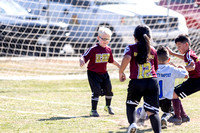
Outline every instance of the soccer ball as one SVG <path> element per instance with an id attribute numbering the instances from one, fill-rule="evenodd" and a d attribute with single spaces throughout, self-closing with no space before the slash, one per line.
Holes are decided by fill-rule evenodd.
<path id="1" fill-rule="evenodd" d="M 136 112 L 136 116 L 139 120 L 141 114 L 142 108 L 143 107 L 138 107 L 140 108 L 137 108 Z M 145 120 L 149 119 L 148 118 L 148 116 L 146 112 L 145 111 L 146 118 L 145 116 Z"/>

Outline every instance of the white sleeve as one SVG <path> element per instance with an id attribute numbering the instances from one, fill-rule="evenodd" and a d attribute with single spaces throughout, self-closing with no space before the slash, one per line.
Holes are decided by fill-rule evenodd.
<path id="1" fill-rule="evenodd" d="M 173 73 L 175 78 L 184 78 L 187 74 L 188 76 L 188 74 L 187 70 L 185 70 L 181 68 L 174 68 L 174 72 Z"/>

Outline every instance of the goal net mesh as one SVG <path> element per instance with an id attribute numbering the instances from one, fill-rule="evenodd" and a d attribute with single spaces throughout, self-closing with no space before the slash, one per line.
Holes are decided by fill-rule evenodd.
<path id="1" fill-rule="evenodd" d="M 69 77 L 72 78 L 78 78 L 85 77 L 87 66 L 81 68 L 79 65 L 79 57 L 89 48 L 97 43 L 97 31 L 100 26 L 104 26 L 110 28 L 113 33 L 109 45 L 112 49 L 114 58 L 120 62 L 123 56 L 124 48 L 129 44 L 134 44 L 133 32 L 135 27 L 140 24 L 146 24 L 152 29 L 152 45 L 156 48 L 160 45 L 168 46 L 177 51 L 174 43 L 174 39 L 178 34 L 183 33 L 190 35 L 192 49 L 198 54 L 200 53 L 199 47 L 200 45 L 200 14 L 200 2 L 197 0 L 162 0 L 158 1 L 144 0 L 0 0 L 0 68 L 1 78 L 6 79 L 18 79 L 22 78 L 27 79 L 32 78 L 39 79 L 37 78 L 47 79 L 52 78 L 56 79 Z M 112 77 L 118 75 L 118 71 L 116 67 L 109 64 L 108 66 L 108 70 Z M 183 64 L 183 61 L 172 57 L 172 61 L 176 63 Z"/>

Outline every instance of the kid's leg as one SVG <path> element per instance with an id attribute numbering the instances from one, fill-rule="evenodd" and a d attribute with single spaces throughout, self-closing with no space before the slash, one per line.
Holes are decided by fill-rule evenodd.
<path id="1" fill-rule="evenodd" d="M 93 92 L 91 99 L 92 109 L 93 110 L 97 110 L 97 105 L 99 100 L 99 96 L 95 96 Z"/>
<path id="2" fill-rule="evenodd" d="M 190 120 L 189 116 L 186 114 L 183 108 L 181 101 L 180 102 L 180 107 L 181 113 L 182 123 L 187 122 L 191 121 Z"/>
<path id="3" fill-rule="evenodd" d="M 146 92 L 144 98 L 144 107 L 148 115 L 149 116 L 153 131 L 155 132 L 153 133 L 161 133 L 161 123 L 159 115 L 159 98 L 158 96 L 159 92 L 158 92 L 159 90 L 157 82 L 157 79 L 153 78 L 151 79 L 147 79 L 149 80 L 149 84 L 152 84 L 148 86 L 147 87 Z"/>
<path id="4" fill-rule="evenodd" d="M 126 111 L 127 117 L 129 124 L 136 123 L 136 111 L 135 110 L 136 106 L 128 103 L 126 103 Z"/>
<path id="5" fill-rule="evenodd" d="M 88 72 L 88 79 L 92 93 L 91 100 L 92 110 L 91 108 L 90 116 L 97 117 L 99 117 L 99 115 L 97 111 L 97 107 L 99 99 L 99 97 L 101 94 L 100 78 L 98 74 L 94 72 L 90 71 L 86 71 Z"/>
<path id="6" fill-rule="evenodd" d="M 108 73 L 107 73 L 103 76 L 104 78 L 104 80 L 102 84 L 101 85 L 101 89 L 102 87 L 105 95 L 106 107 L 105 105 L 104 110 L 110 114 L 110 115 L 114 115 L 114 113 L 111 107 L 112 95 L 113 97 L 112 87 L 110 79 Z"/>
<path id="7" fill-rule="evenodd" d="M 129 91 L 128 94 L 126 104 L 126 113 L 128 121 L 130 125 L 129 125 L 127 133 L 137 132 L 135 131 L 137 131 L 136 116 L 136 106 L 140 103 L 136 101 L 134 103 L 134 100 L 130 100 L 131 98 L 131 94 Z"/>
<path id="8" fill-rule="evenodd" d="M 113 96 L 105 96 L 106 106 L 105 105 L 104 110 L 110 114 L 110 115 L 114 115 L 114 113 L 111 107 L 110 108 L 112 97 Z"/>
<path id="9" fill-rule="evenodd" d="M 176 125 L 181 125 L 182 124 L 181 113 L 181 103 L 179 99 L 179 98 L 175 99 L 172 99 L 173 106 L 175 115 L 172 117 L 168 119 L 168 122 L 174 123 Z"/>
<path id="10" fill-rule="evenodd" d="M 92 109 L 90 113 L 90 116 L 97 117 L 99 117 L 99 115 L 97 111 L 97 106 L 99 98 L 99 96 L 94 94 L 93 92 L 91 99 Z"/>
<path id="11" fill-rule="evenodd" d="M 161 126 L 159 115 L 160 114 L 156 113 L 154 114 L 153 114 L 149 116 L 152 127 L 152 128 L 154 132 L 155 133 L 161 133 L 161 131 L 160 126 L 161 128 L 160 124 Z"/>
<path id="12" fill-rule="evenodd" d="M 161 117 L 161 127 L 162 129 L 166 129 L 167 127 L 167 121 L 170 117 L 171 115 L 171 111 L 173 107 L 172 108 L 172 104 L 171 100 L 166 98 L 166 99 L 159 100 L 159 105 L 162 111 L 163 111 L 163 115 Z"/>
<path id="13" fill-rule="evenodd" d="M 173 116 L 175 117 L 171 117 L 168 121 L 173 123 L 177 125 L 178 125 L 182 124 L 183 120 L 184 122 L 190 121 L 189 117 L 188 117 L 183 109 L 182 103 L 181 102 L 179 98 L 178 97 L 184 98 L 185 97 L 191 94 L 192 94 L 188 88 L 191 86 L 191 88 L 193 87 L 195 83 L 194 83 L 190 81 L 194 81 L 191 79 L 189 79 L 187 80 L 181 84 L 180 83 L 177 87 L 176 85 L 173 95 L 173 99 L 172 101 L 175 115 Z M 183 116 L 183 119 L 182 118 Z"/>

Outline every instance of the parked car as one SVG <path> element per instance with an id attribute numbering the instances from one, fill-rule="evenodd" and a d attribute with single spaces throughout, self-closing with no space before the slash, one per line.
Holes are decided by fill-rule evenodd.
<path id="1" fill-rule="evenodd" d="M 200 16 L 199 18 L 200 12 L 200 0 L 170 0 L 169 4 L 168 1 L 169 0 L 160 0 L 159 3 L 159 5 L 166 7 L 170 7 L 169 8 L 180 13 L 184 16 L 186 20 L 187 26 L 189 29 L 189 34 L 192 41 L 193 46 L 192 44 L 193 49 L 198 49 L 200 45 Z M 195 51 L 199 53 L 200 53 L 200 51 Z"/>
<path id="2" fill-rule="evenodd" d="M 178 12 L 184 15 L 185 18 L 187 23 L 188 28 L 196 29 L 200 29 L 200 19 L 199 15 L 200 13 L 200 0 L 199 2 L 196 0 L 171 0 L 169 3 L 169 8 Z M 166 7 L 168 7 L 168 0 L 160 0 L 159 5 Z"/>
<path id="3" fill-rule="evenodd" d="M 67 41 L 69 32 L 68 29 L 68 25 L 64 23 L 54 23 L 51 21 L 41 20 L 38 16 L 30 14 L 22 7 L 17 3 L 11 0 L 7 1 L 8 0 L 0 0 L 0 56 L 22 56 L 20 55 L 26 56 L 24 55 L 33 56 L 58 56 L 60 52 L 61 49 L 65 43 L 62 43 Z"/>
<path id="4" fill-rule="evenodd" d="M 108 0 L 63 0 L 60 1 L 56 0 L 50 0 L 50 2 L 43 3 L 42 2 L 42 6 L 37 6 L 41 8 L 39 15 L 45 16 L 50 19 L 50 21 L 64 22 L 69 24 L 70 29 L 70 33 L 69 38 L 71 43 L 75 49 L 79 49 L 83 50 L 87 47 L 89 47 L 92 42 L 96 41 L 97 31 L 100 26 L 106 26 L 110 28 L 113 32 L 112 38 L 110 45 L 113 48 L 121 48 L 125 44 L 134 43 L 133 34 L 135 27 L 139 24 L 145 24 L 149 26 L 152 30 L 154 42 L 169 44 L 168 39 L 170 42 L 180 33 L 188 33 L 188 28 L 187 28 L 184 16 L 172 10 L 168 10 L 165 8 L 157 5 L 151 0 Z M 30 4 L 29 8 L 34 12 L 34 9 Z M 35 8 L 36 2 L 32 2 Z M 22 3 L 22 0 L 15 0 L 17 1 Z M 83 51 L 77 51 L 80 53 Z"/>

